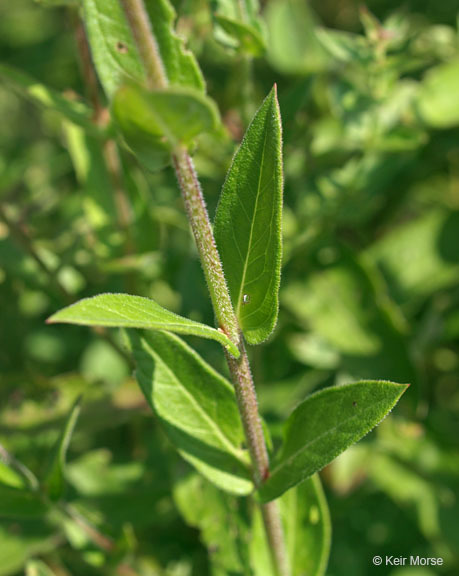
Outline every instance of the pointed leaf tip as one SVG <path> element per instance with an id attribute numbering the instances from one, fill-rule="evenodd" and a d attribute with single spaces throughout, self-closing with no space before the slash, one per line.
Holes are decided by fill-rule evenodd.
<path id="1" fill-rule="evenodd" d="M 201 337 L 215 340 L 225 347 L 234 357 L 238 358 L 240 353 L 236 345 L 224 333 L 209 326 L 178 315 L 162 307 L 153 300 L 143 297 L 125 294 L 118 294 L 106 293 L 81 300 L 57 312 L 45 321 L 49 324 L 60 323 L 89 326 L 117 327 L 162 330 Z"/>
<path id="2" fill-rule="evenodd" d="M 257 344 L 267 339 L 276 325 L 278 312 L 278 296 L 282 255 L 282 239 L 281 235 L 283 180 L 282 167 L 281 119 L 274 86 L 255 116 L 245 135 L 228 172 L 216 213 L 214 231 L 233 303 L 245 338 L 251 344 Z"/>
<path id="3" fill-rule="evenodd" d="M 276 498 L 290 488 L 301 482 L 328 464 L 351 445 L 359 440 L 372 430 L 392 409 L 406 390 L 409 385 L 383 381 L 363 381 L 352 384 L 327 388 L 310 396 L 295 409 L 286 422 L 284 428 L 284 442 L 273 463 L 270 476 L 260 491 L 261 498 L 266 501 Z"/>

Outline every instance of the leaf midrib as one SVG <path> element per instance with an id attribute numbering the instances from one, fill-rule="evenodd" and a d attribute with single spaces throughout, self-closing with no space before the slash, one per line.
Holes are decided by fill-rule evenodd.
<path id="1" fill-rule="evenodd" d="M 148 349 L 150 354 L 160 361 L 171 377 L 178 385 L 179 387 L 191 401 L 199 413 L 203 416 L 203 420 L 209 424 L 210 428 L 215 430 L 217 436 L 228 449 L 231 454 L 246 468 L 246 464 L 241 456 L 241 451 L 236 448 L 226 436 L 213 419 L 209 417 L 207 413 L 202 408 L 190 391 L 185 387 L 175 375 L 163 358 L 157 354 L 154 351 L 146 341 L 145 344 Z"/>
<path id="2" fill-rule="evenodd" d="M 362 417 L 362 413 L 352 416 L 339 424 L 329 429 L 325 432 L 304 445 L 280 463 L 273 469 L 271 473 L 270 480 L 280 471 L 285 467 L 290 465 L 291 463 L 297 456 L 306 451 L 312 446 L 321 440 L 333 433 L 342 426 Z M 366 434 L 369 432 L 378 424 L 379 420 L 365 433 Z M 368 411 L 364 411 L 364 413 L 369 411 L 374 407 L 370 407 Z M 380 406 L 383 402 L 378 403 Z M 381 419 L 385 416 L 383 415 Z"/>
<path id="3" fill-rule="evenodd" d="M 251 220 L 248 247 L 245 259 L 239 293 L 238 297 L 237 308 L 237 316 L 240 317 L 240 311 L 246 276 L 251 249 L 254 225 L 256 218 L 257 211 L 260 194 L 260 189 L 263 170 L 266 145 L 268 130 L 268 123 L 266 123 L 265 128 L 264 140 L 263 145 L 259 176 L 258 180 L 256 197 L 252 221 Z"/>

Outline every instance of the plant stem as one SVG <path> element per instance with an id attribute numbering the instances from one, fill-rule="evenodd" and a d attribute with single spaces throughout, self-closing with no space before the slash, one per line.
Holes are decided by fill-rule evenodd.
<path id="1" fill-rule="evenodd" d="M 190 156 L 185 150 L 178 150 L 173 157 L 174 166 L 182 193 L 188 217 L 197 246 L 213 306 L 220 329 L 232 340 L 238 345 L 240 340 L 239 330 L 226 282 L 221 261 L 217 249 L 200 184 Z"/>
<path id="2" fill-rule="evenodd" d="M 257 399 L 249 362 L 224 275 L 223 268 L 217 248 L 200 184 L 191 158 L 185 149 L 179 147 L 173 155 L 173 161 L 178 180 L 208 286 L 213 308 L 220 328 L 237 344 L 240 351 L 240 357 L 236 359 L 227 353 L 226 356 L 235 389 L 237 401 L 252 462 L 254 484 L 258 488 L 269 475 L 269 459 L 258 409 Z M 150 86 L 160 88 L 167 87 L 168 82 L 156 41 L 142 0 L 121 0 L 129 22 L 136 44 L 142 59 Z M 261 506 L 264 524 L 277 576 L 289 576 L 289 571 L 279 507 L 275 501 Z"/>
<path id="3" fill-rule="evenodd" d="M 121 0 L 128 21 L 138 50 L 145 68 L 147 82 L 150 87 L 161 88 L 166 87 L 168 83 L 167 76 L 161 58 L 155 36 L 152 31 L 149 18 L 142 0 Z"/>

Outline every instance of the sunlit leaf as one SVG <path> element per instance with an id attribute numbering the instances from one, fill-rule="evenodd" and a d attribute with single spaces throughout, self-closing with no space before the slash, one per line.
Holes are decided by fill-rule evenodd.
<path id="1" fill-rule="evenodd" d="M 270 500 L 276 498 L 290 488 L 298 484 L 328 464 L 348 447 L 366 435 L 372 428 L 378 424 L 393 407 L 408 386 L 384 381 L 366 381 L 348 385 L 327 388 L 309 397 L 297 407 L 285 423 L 283 444 L 272 465 L 270 476 L 259 492 L 264 500 Z"/>
<path id="2" fill-rule="evenodd" d="M 143 297 L 124 294 L 102 294 L 91 298 L 84 299 L 72 305 L 57 312 L 48 319 L 48 323 L 63 323 L 90 326 L 120 327 L 129 328 L 139 328 L 155 330 L 165 330 L 178 333 L 192 335 L 215 340 L 221 344 L 237 357 L 239 353 L 237 348 L 225 334 L 211 327 L 180 316 L 162 307 L 154 301 Z"/>
<path id="3" fill-rule="evenodd" d="M 250 344 L 258 344 L 270 335 L 277 321 L 282 245 L 281 231 L 283 178 L 282 174 L 281 123 L 275 86 L 256 114 L 233 160 L 223 188 L 215 219 L 215 235 L 232 299 L 244 336 Z"/>
<path id="4" fill-rule="evenodd" d="M 112 98 L 117 89 L 131 79 L 141 83 L 145 80 L 144 69 L 123 10 L 121 3 L 108 0 L 83 0 L 85 20 L 94 61 L 101 81 L 108 96 Z M 147 3 L 147 9 L 168 80 L 174 86 L 185 86 L 204 91 L 204 83 L 199 68 L 193 55 L 184 49 L 183 42 L 175 33 L 172 27 L 175 16 L 175 12 L 168 0 L 159 0 Z"/>
<path id="5" fill-rule="evenodd" d="M 55 576 L 55 574 L 44 562 L 37 560 L 30 560 L 26 566 L 26 571 L 25 576 Z"/>
<path id="6" fill-rule="evenodd" d="M 305 74 L 324 70 L 329 66 L 330 58 L 316 36 L 316 22 L 308 3 L 301 0 L 274 0 L 267 6 L 266 19 L 269 33 L 268 58 L 274 67 L 283 73 L 292 74 Z"/>
<path id="7" fill-rule="evenodd" d="M 450 61 L 433 68 L 428 72 L 422 82 L 417 101 L 418 109 L 422 119 L 428 124 L 436 128 L 447 128 L 459 125 L 459 108 L 457 105 L 459 98 L 459 59 L 454 59 Z"/>

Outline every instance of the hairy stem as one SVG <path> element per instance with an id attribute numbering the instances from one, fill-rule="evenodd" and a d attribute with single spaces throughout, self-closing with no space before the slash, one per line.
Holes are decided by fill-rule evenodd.
<path id="1" fill-rule="evenodd" d="M 254 483 L 258 488 L 269 475 L 269 459 L 258 409 L 257 398 L 247 355 L 227 286 L 200 184 L 191 158 L 185 149 L 178 148 L 173 155 L 173 161 L 178 180 L 208 286 L 213 307 L 219 326 L 239 347 L 240 356 L 237 360 L 229 354 L 226 355 L 234 386 L 238 405 L 252 462 Z M 154 36 L 142 0 L 120 0 L 125 11 L 151 87 L 167 87 L 168 81 Z M 261 506 L 264 524 L 276 572 L 280 576 L 289 576 L 289 571 L 279 507 L 275 501 Z"/>
<path id="2" fill-rule="evenodd" d="M 144 65 L 148 84 L 152 87 L 159 88 L 166 87 L 168 83 L 167 76 L 161 58 L 155 36 L 152 31 L 148 15 L 142 0 L 121 0 L 128 21 L 138 50 Z"/>
<path id="3" fill-rule="evenodd" d="M 197 246 L 210 294 L 215 314 L 220 328 L 238 345 L 240 339 L 237 322 L 224 275 L 221 261 L 217 249 L 201 188 L 191 158 L 185 150 L 179 150 L 173 157 L 174 166 L 182 193 L 188 217 Z"/>

